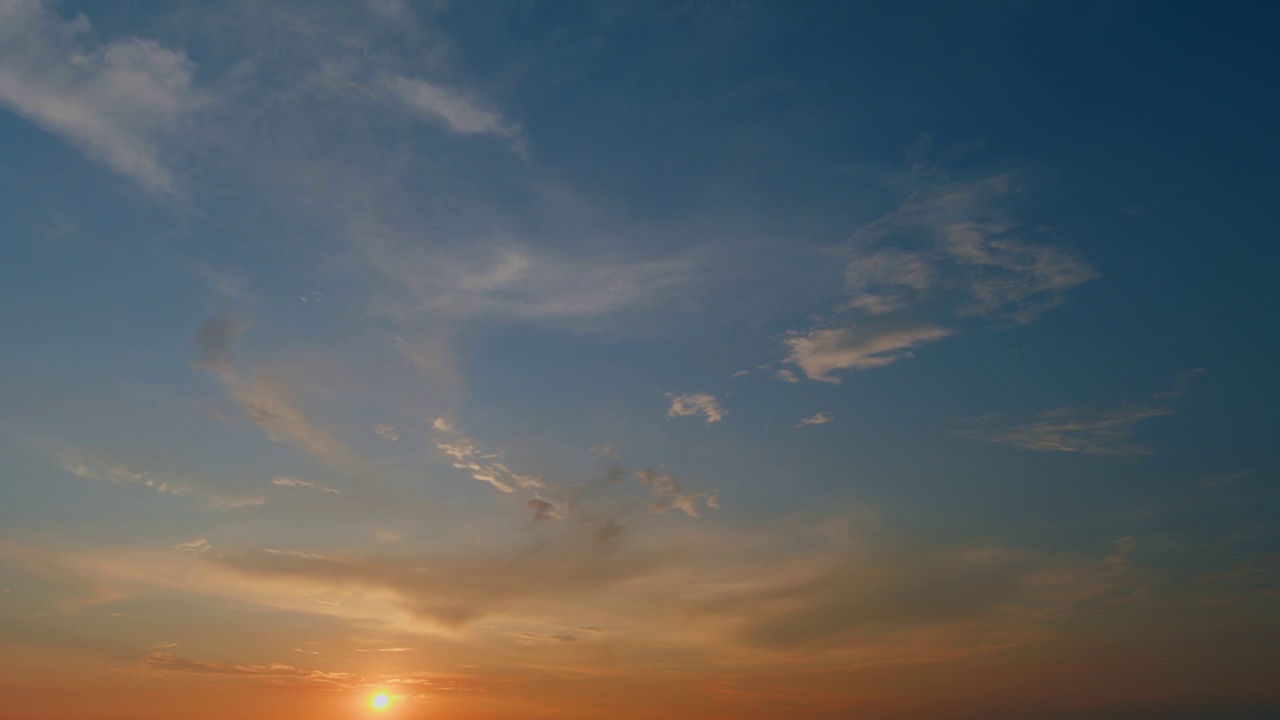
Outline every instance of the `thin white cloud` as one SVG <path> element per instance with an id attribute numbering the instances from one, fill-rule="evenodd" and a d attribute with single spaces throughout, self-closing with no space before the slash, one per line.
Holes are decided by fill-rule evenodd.
<path id="1" fill-rule="evenodd" d="M 487 134 L 509 139 L 517 138 L 521 132 L 518 125 L 505 122 L 499 114 L 482 107 L 475 101 L 455 91 L 425 80 L 395 76 L 384 79 L 383 85 L 390 94 L 421 115 L 444 124 L 452 131 L 463 134 Z"/>
<path id="2" fill-rule="evenodd" d="M 514 493 L 518 487 L 524 489 L 540 489 L 546 486 L 542 480 L 535 476 L 516 473 L 503 463 L 499 455 L 482 451 L 475 441 L 457 431 L 452 422 L 444 418 L 437 418 L 432 422 L 432 426 L 439 436 L 436 441 L 436 447 L 452 458 L 454 467 L 468 472 L 475 479 L 489 484 L 503 493 Z"/>
<path id="3" fill-rule="evenodd" d="M 96 49 L 88 43 L 89 22 L 82 14 L 65 21 L 37 0 L 22 0 L 0 4 L 0 103 L 47 131 L 60 136 L 155 193 L 175 194 L 178 181 L 163 152 L 164 139 L 176 131 L 183 118 L 207 102 L 191 81 L 195 67 L 182 51 L 168 49 L 153 41 L 137 38 L 118 40 Z"/>
<path id="4" fill-rule="evenodd" d="M 400 436 L 392 425 L 384 423 L 382 423 L 375 426 L 374 430 L 379 435 L 394 443 L 398 441 Z"/>
<path id="5" fill-rule="evenodd" d="M 173 544 L 171 548 L 181 551 L 194 553 L 198 554 L 207 552 L 213 548 L 206 538 L 200 537 L 189 540 Z"/>
<path id="6" fill-rule="evenodd" d="M 177 477 L 146 470 L 141 470 L 117 462 L 107 461 L 94 454 L 74 448 L 59 440 L 51 438 L 31 439 L 36 449 L 70 474 L 83 479 L 105 482 L 125 488 L 135 488 L 166 495 L 197 497 L 215 509 L 232 509 L 263 505 L 267 499 L 257 494 L 228 494 L 205 483 L 186 477 Z"/>
<path id="7" fill-rule="evenodd" d="M 677 295 L 676 290 L 693 282 L 693 263 L 687 259 L 637 260 L 606 256 L 573 256 L 538 250 L 516 241 L 476 242 L 462 248 L 426 244 L 411 238 L 397 238 L 392 230 L 367 224 L 353 229 L 353 238 L 371 265 L 404 289 L 425 314 L 455 318 L 480 318 L 504 322 L 528 321 L 579 322 L 636 310 L 655 310 L 670 304 Z"/>
<path id="8" fill-rule="evenodd" d="M 1150 455 L 1153 451 L 1133 440 L 1134 425 L 1145 420 L 1174 413 L 1172 408 L 1135 404 L 1123 404 L 1115 407 L 1100 409 L 1065 407 L 1041 411 L 1030 421 L 1012 421 L 1002 415 L 989 415 L 970 421 L 972 426 L 959 431 L 965 437 L 1037 451 L 1077 453 L 1105 456 Z"/>
<path id="9" fill-rule="evenodd" d="M 323 493 L 330 494 L 341 494 L 337 489 L 329 487 L 320 486 L 313 482 L 299 479 L 294 477 L 286 476 L 277 476 L 270 481 L 272 485 L 293 489 L 300 489 L 317 490 Z"/>
<path id="10" fill-rule="evenodd" d="M 671 401 L 665 417 L 670 418 L 702 415 L 707 425 L 717 422 L 729 413 L 719 403 L 713 395 L 706 393 L 695 393 L 675 395 L 668 392 L 667 396 Z"/>
<path id="11" fill-rule="evenodd" d="M 714 495 L 708 492 L 692 493 L 685 493 L 682 485 L 672 474 L 661 474 L 648 469 L 640 469 L 633 474 L 642 485 L 648 488 L 651 496 L 650 511 L 656 514 L 663 514 L 672 509 L 679 509 L 692 518 L 702 517 L 696 505 L 699 500 L 703 500 L 705 505 L 712 508 L 718 507 Z"/>
<path id="12" fill-rule="evenodd" d="M 834 416 L 829 413 L 823 412 L 818 412 L 811 416 L 803 419 L 798 423 L 796 427 L 805 427 L 829 423 L 834 421 Z"/>
<path id="13" fill-rule="evenodd" d="M 911 356 L 910 349 L 925 343 L 934 342 L 953 334 L 952 330 L 934 326 L 912 327 L 854 326 L 834 329 L 815 329 L 803 334 L 793 335 L 784 341 L 792 349 L 787 361 L 799 367 L 809 379 L 838 384 L 840 379 L 831 375 L 834 371 L 851 369 L 860 370 L 881 367 Z"/>

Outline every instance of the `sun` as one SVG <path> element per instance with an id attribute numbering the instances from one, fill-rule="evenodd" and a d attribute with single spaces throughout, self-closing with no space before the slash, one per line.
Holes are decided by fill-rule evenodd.
<path id="1" fill-rule="evenodd" d="M 385 693 L 378 693 L 373 695 L 370 701 L 372 707 L 378 710 L 386 709 L 390 704 L 390 697 Z"/>

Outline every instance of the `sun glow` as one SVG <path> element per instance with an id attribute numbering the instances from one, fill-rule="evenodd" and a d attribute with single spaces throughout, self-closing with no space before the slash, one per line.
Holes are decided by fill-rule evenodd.
<path id="1" fill-rule="evenodd" d="M 372 707 L 378 710 L 386 709 L 390 704 L 390 697 L 385 693 L 378 693 L 373 695 L 370 701 Z"/>

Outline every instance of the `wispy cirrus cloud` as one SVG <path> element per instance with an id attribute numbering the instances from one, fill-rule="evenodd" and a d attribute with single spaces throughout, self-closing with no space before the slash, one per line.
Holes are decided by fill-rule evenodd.
<path id="1" fill-rule="evenodd" d="M 974 439 L 1036 451 L 1078 453 L 1103 456 L 1128 456 L 1152 454 L 1152 450 L 1134 440 L 1134 426 L 1142 421 L 1174 413 L 1172 408 L 1140 404 L 1127 403 L 1107 408 L 1060 407 L 1041 411 L 1029 420 L 1015 420 L 999 413 L 972 419 L 969 426 L 959 431 L 961 435 Z"/>
<path id="2" fill-rule="evenodd" d="M 677 394 L 667 393 L 670 404 L 666 414 L 667 419 L 702 415 L 706 424 L 713 424 L 724 418 L 728 413 L 714 396 L 708 393 L 697 393 Z"/>
<path id="3" fill-rule="evenodd" d="M 364 464 L 345 444 L 309 419 L 298 404 L 288 382 L 282 377 L 257 370 L 245 375 L 236 369 L 234 350 L 236 343 L 253 323 L 247 315 L 221 314 L 205 322 L 197 334 L 198 351 L 195 366 L 215 374 L 229 393 L 241 407 L 245 415 L 274 441 L 285 440 L 332 466 L 350 474 L 360 474 Z"/>
<path id="4" fill-rule="evenodd" d="M 516 139 L 520 133 L 519 125 L 507 122 L 497 113 L 483 107 L 476 101 L 456 91 L 426 80 L 399 76 L 391 76 L 383 79 L 381 83 L 388 93 L 417 113 L 441 123 L 453 131 L 462 134 L 488 134 L 507 139 Z"/>
<path id="5" fill-rule="evenodd" d="M 328 494 L 339 494 L 341 492 L 334 488 L 316 485 L 316 483 L 289 476 L 277 476 L 270 481 L 272 485 L 284 488 L 314 490 Z"/>
<path id="6" fill-rule="evenodd" d="M 124 488 L 131 488 L 165 495 L 197 498 L 215 509 L 232 509 L 258 506 L 266 503 L 266 497 L 254 492 L 242 493 L 224 491 L 212 483 L 177 474 L 149 469 L 141 469 L 132 463 L 126 464 L 74 446 L 57 438 L 49 437 L 27 438 L 27 443 L 37 452 L 75 477 L 108 483 Z"/>
<path id="7" fill-rule="evenodd" d="M 253 680 L 275 685 L 307 688 L 341 690 L 362 686 L 352 673 L 302 669 L 288 664 L 276 663 L 261 665 L 248 665 L 220 663 L 181 657 L 162 652 L 149 654 L 142 662 L 145 670 L 229 677 Z"/>
<path id="8" fill-rule="evenodd" d="M 1054 241 L 1046 230 L 1020 222 L 1012 206 L 1022 189 L 1015 174 L 1002 174 L 974 180 L 952 180 L 935 168 L 917 168 L 910 192 L 900 206 L 854 233 L 844 276 L 845 301 L 836 307 L 836 315 L 784 339 L 791 352 L 785 361 L 798 367 L 811 381 L 838 382 L 837 371 L 876 369 L 910 357 L 912 347 L 944 339 L 977 320 L 1024 324 L 1063 302 L 1066 293 L 1096 277 L 1096 272 Z"/>
<path id="9" fill-rule="evenodd" d="M 830 652 L 854 662 L 920 661 L 931 655 L 960 657 L 1024 643 L 1041 627 L 1074 616 L 1083 603 L 1113 594 L 1125 587 L 1129 567 L 1100 558 L 1053 556 L 1001 546 L 915 548 L 887 545 L 867 551 L 829 557 L 798 572 L 754 588 L 737 588 L 705 597 L 698 607 L 703 613 L 741 613 L 740 640 L 748 646 L 804 652 Z M 938 644 L 931 650 L 924 650 L 915 642 L 923 631 Z M 858 645 L 867 634 L 876 638 L 868 654 Z"/>
<path id="10" fill-rule="evenodd" d="M 859 230 L 854 237 L 854 254 L 846 268 L 845 283 L 851 306 L 872 314 L 882 314 L 913 306 L 936 305 L 935 310 L 961 317 L 992 317 L 1024 323 L 1062 302 L 1064 293 L 1096 277 L 1097 273 L 1056 243 L 1046 229 L 1028 226 L 1017 217 L 1013 203 L 1024 190 L 1016 173 L 1004 173 L 971 180 L 952 180 L 936 167 L 917 167 L 911 192 L 899 207 Z"/>
<path id="11" fill-rule="evenodd" d="M 1041 410 L 1032 417 L 1020 419 L 1003 413 L 991 413 L 968 420 L 957 434 L 974 439 L 1039 451 L 1078 453 L 1103 456 L 1136 456 L 1153 454 L 1152 450 L 1135 440 L 1135 426 L 1149 419 L 1168 415 L 1177 411 L 1176 405 L 1170 402 L 1155 404 L 1146 399 L 1138 401 L 1127 401 L 1108 406 L 1066 406 Z M 1172 401 L 1188 392 L 1192 380 L 1207 371 L 1204 367 L 1177 374 L 1172 388 L 1151 393 L 1150 400 Z"/>
<path id="12" fill-rule="evenodd" d="M 178 193 L 179 183 L 164 146 L 181 129 L 182 121 L 209 100 L 193 83 L 195 66 L 183 51 L 164 47 L 155 41 L 132 37 L 97 47 L 90 42 L 90 23 L 83 14 L 65 21 L 41 0 L 17 0 L 0 5 L 0 103 L 40 127 L 73 143 L 89 155 L 153 192 L 163 194 Z"/>
<path id="13" fill-rule="evenodd" d="M 353 230 L 353 239 L 371 265 L 407 292 L 422 312 L 458 319 L 482 319 L 501 322 L 529 321 L 580 323 L 615 314 L 659 309 L 672 303 L 682 288 L 692 281 L 694 262 L 680 257 L 657 260 L 646 260 L 604 255 L 566 255 L 512 240 L 482 241 L 460 248 L 402 238 L 387 228 L 363 224 Z"/>

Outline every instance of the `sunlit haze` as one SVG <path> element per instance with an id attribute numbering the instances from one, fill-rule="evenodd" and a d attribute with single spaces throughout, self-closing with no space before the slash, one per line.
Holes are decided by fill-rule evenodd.
<path id="1" fill-rule="evenodd" d="M 1280 265 L 1280 4 L 1111 1 L 842 2 L 502 0 L 0 1 L 0 720 L 1021 720 L 1257 720 L 1280 717 L 1280 297 L 1274 276 Z"/>

